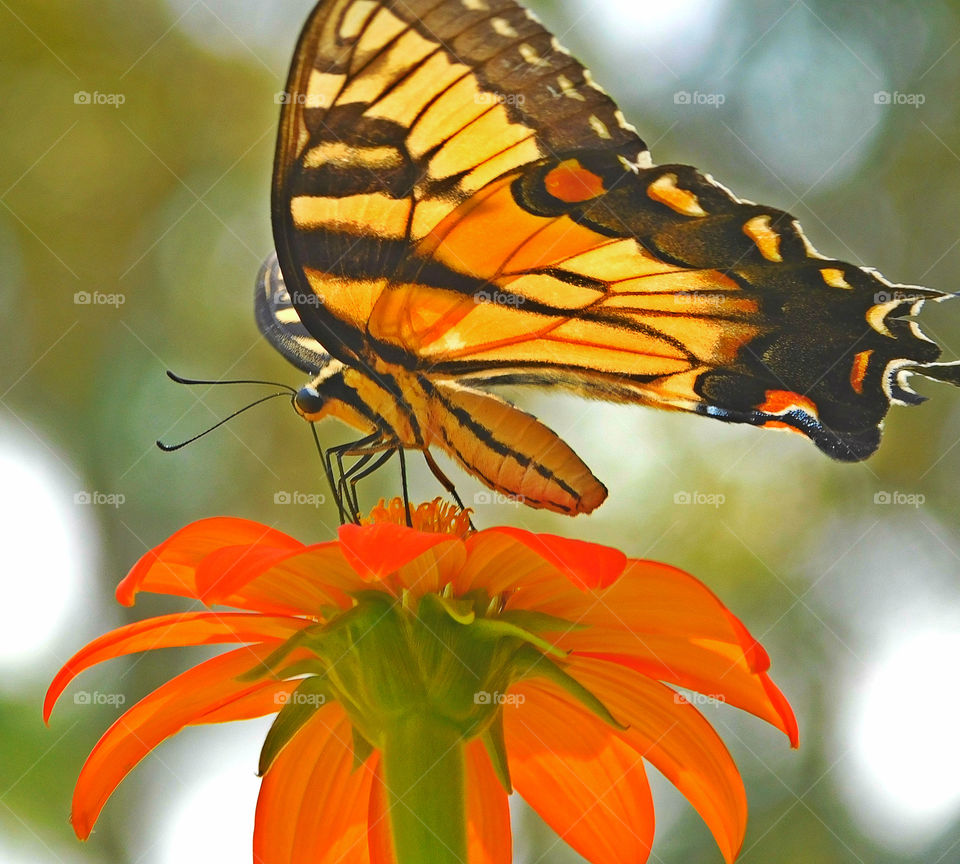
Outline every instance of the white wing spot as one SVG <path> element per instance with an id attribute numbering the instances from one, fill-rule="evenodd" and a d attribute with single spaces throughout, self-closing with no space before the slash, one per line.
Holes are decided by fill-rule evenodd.
<path id="1" fill-rule="evenodd" d="M 637 134 L 639 134 L 635 126 L 628 121 L 621 110 L 617 108 L 614 115 L 620 127 L 626 131 Z"/>
<path id="2" fill-rule="evenodd" d="M 549 61 L 540 56 L 536 50 L 529 43 L 524 43 L 519 46 L 519 52 L 522 58 L 529 64 L 538 67 L 549 66 Z"/>
<path id="3" fill-rule="evenodd" d="M 462 5 L 467 9 L 473 11 L 489 11 L 489 7 L 485 0 L 461 0 Z"/>
<path id="4" fill-rule="evenodd" d="M 795 219 L 792 223 L 794 229 L 804 245 L 807 257 L 816 259 L 827 260 L 825 256 L 818 252 L 806 236 L 800 224 Z"/>
<path id="5" fill-rule="evenodd" d="M 585 83 L 592 88 L 605 95 L 608 95 L 606 91 L 594 80 L 592 74 L 589 69 L 584 69 L 584 75 Z"/>
<path id="6" fill-rule="evenodd" d="M 578 91 L 572 81 L 564 75 L 559 75 L 556 80 L 561 89 L 561 95 L 565 96 L 569 98 L 581 101 L 585 101 L 585 97 Z"/>
<path id="7" fill-rule="evenodd" d="M 595 115 L 591 115 L 589 119 L 589 124 L 599 137 L 603 139 L 611 139 L 611 135 L 607 126 Z"/>
<path id="8" fill-rule="evenodd" d="M 506 19 L 499 17 L 491 19 L 491 26 L 497 34 L 509 38 L 517 38 L 519 35 L 515 28 Z"/>

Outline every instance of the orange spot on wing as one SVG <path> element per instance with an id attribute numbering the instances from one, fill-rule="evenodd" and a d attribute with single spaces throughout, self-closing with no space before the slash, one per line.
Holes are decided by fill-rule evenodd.
<path id="1" fill-rule="evenodd" d="M 781 414 L 794 409 L 799 409 L 814 417 L 818 417 L 818 410 L 814 402 L 808 398 L 791 391 L 777 390 L 767 390 L 765 396 L 765 402 L 757 407 L 759 411 L 772 414 Z M 771 421 L 764 426 L 774 428 L 780 428 L 776 421 Z"/>
<path id="2" fill-rule="evenodd" d="M 851 370 L 850 379 L 851 385 L 854 391 L 858 394 L 862 394 L 864 382 L 870 359 L 873 353 L 873 349 L 860 352 L 855 356 Z"/>
<path id="3" fill-rule="evenodd" d="M 592 172 L 582 167 L 578 160 L 570 159 L 561 163 L 547 174 L 544 181 L 547 190 L 553 197 L 568 203 L 577 203 L 593 199 L 605 192 L 603 179 Z"/>
<path id="4" fill-rule="evenodd" d="M 780 421 L 769 421 L 763 424 L 762 428 L 782 430 L 802 435 L 803 437 L 807 437 L 803 431 L 787 423 Z"/>
<path id="5" fill-rule="evenodd" d="M 780 249 L 780 236 L 772 226 L 770 216 L 765 215 L 752 218 L 743 226 L 743 231 L 756 245 L 761 254 L 766 260 L 779 263 L 783 261 Z"/>

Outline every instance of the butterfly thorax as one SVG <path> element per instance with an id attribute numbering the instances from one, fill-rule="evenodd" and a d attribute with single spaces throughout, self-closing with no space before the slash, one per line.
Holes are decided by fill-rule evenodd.
<path id="1" fill-rule="evenodd" d="M 378 368 L 351 368 L 332 358 L 314 379 L 298 391 L 294 401 L 295 408 L 304 419 L 314 422 L 330 417 L 334 417 L 367 434 L 380 433 L 385 441 L 395 442 L 405 447 L 417 448 L 424 445 L 416 418 L 417 407 L 410 402 L 421 391 L 406 381 L 397 380 L 400 375 L 413 378 L 412 374 L 398 367 L 386 368 L 388 364 L 378 363 Z"/>

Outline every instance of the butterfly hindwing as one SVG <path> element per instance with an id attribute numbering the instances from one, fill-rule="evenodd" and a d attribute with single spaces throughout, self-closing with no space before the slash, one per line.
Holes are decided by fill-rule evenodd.
<path id="1" fill-rule="evenodd" d="M 328 363 L 329 355 L 302 323 L 288 291 L 275 253 L 271 253 L 261 267 L 255 288 L 255 316 L 259 330 L 284 357 L 299 369 L 315 375 Z"/>

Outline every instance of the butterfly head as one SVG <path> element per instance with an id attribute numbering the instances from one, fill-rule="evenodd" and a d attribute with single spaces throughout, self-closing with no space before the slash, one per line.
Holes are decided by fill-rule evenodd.
<path id="1" fill-rule="evenodd" d="M 298 389 L 293 398 L 293 405 L 298 414 L 309 422 L 316 422 L 335 413 L 335 403 L 342 401 L 346 385 L 343 378 L 345 367 L 343 363 L 328 356 L 323 365 L 312 380 Z"/>
<path id="2" fill-rule="evenodd" d="M 376 423 L 371 421 L 375 415 L 357 388 L 356 377 L 343 363 L 327 356 L 323 365 L 312 380 L 298 389 L 293 397 L 293 405 L 298 414 L 312 424 L 328 417 L 335 417 L 348 424 L 367 433 L 375 431 Z"/>

